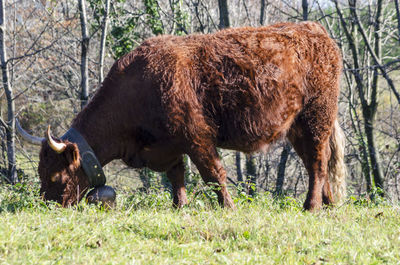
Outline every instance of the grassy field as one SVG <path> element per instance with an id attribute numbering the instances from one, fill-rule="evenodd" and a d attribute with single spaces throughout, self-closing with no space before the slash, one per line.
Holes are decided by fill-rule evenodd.
<path id="1" fill-rule="evenodd" d="M 399 207 L 383 201 L 374 203 L 361 199 L 350 199 L 342 206 L 313 213 L 303 212 L 299 201 L 289 198 L 274 200 L 269 194 L 260 194 L 251 202 L 244 196 L 234 198 L 239 209 L 235 211 L 220 209 L 209 197 L 211 193 L 206 190 L 190 194 L 190 205 L 180 210 L 174 210 L 171 206 L 170 194 L 163 192 L 154 192 L 149 194 L 119 195 L 116 209 L 108 211 L 83 203 L 73 209 L 62 209 L 54 205 L 46 205 L 38 198 L 36 188 L 31 189 L 23 185 L 12 187 L 2 185 L 0 192 L 0 264 L 7 264 L 386 264 L 400 264 L 400 228 Z"/>

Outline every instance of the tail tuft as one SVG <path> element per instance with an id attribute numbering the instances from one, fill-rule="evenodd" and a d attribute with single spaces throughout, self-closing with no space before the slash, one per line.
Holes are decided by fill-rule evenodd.
<path id="1" fill-rule="evenodd" d="M 343 131 L 340 127 L 337 119 L 334 124 L 333 130 L 331 135 L 329 144 L 330 144 L 331 155 L 328 164 L 328 173 L 332 196 L 334 204 L 338 204 L 345 198 L 346 194 L 346 179 L 347 171 L 346 166 L 344 162 L 344 157 L 345 137 Z"/>

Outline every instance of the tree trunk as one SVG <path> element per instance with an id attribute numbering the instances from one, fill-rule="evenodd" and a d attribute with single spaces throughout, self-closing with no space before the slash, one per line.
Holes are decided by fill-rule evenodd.
<path id="1" fill-rule="evenodd" d="M 281 195 L 283 190 L 283 186 L 285 177 L 285 173 L 286 163 L 288 159 L 290 152 L 291 147 L 289 143 L 286 143 L 283 148 L 281 155 L 280 161 L 278 167 L 278 172 L 276 184 L 275 194 L 277 195 Z"/>
<path id="2" fill-rule="evenodd" d="M 371 164 L 373 172 L 375 185 L 383 190 L 383 174 L 382 170 L 378 151 L 375 145 L 374 128 L 374 122 L 375 120 L 378 102 L 377 101 L 379 74 L 376 67 L 373 74 L 372 89 L 371 101 L 370 105 L 372 117 L 369 121 L 365 123 L 367 126 L 366 133 L 369 145 L 370 153 Z M 376 56 L 379 61 L 381 61 L 381 26 L 382 4 L 382 0 L 377 0 L 377 10 L 374 27 L 374 51 Z"/>
<path id="3" fill-rule="evenodd" d="M 356 2 L 354 0 L 350 1 L 349 0 L 350 10 L 353 20 L 346 20 L 337 1 L 334 2 L 341 24 L 347 39 L 352 56 L 352 64 L 349 63 L 354 70 L 352 71 L 361 103 L 362 112 L 364 123 L 364 130 L 365 134 L 369 134 L 367 137 L 368 154 L 363 154 L 363 158 L 367 161 L 362 161 L 362 166 L 367 182 L 367 191 L 370 191 L 374 184 L 371 179 L 368 155 L 371 160 L 372 157 L 376 158 L 375 154 L 376 154 L 374 145 L 373 134 L 373 120 L 374 114 L 370 112 L 374 110 L 369 107 L 371 106 L 368 102 L 368 95 L 365 83 L 360 72 L 364 62 L 360 59 L 358 45 L 354 30 L 357 23 Z M 372 107 L 374 104 L 374 99 L 377 95 L 372 92 L 371 97 Z M 368 173 L 364 171 L 368 169 Z"/>
<path id="4" fill-rule="evenodd" d="M 6 32 L 5 17 L 5 10 L 4 0 L 0 0 L 0 57 L 1 65 L 2 69 L 3 85 L 5 91 L 7 102 L 7 125 L 6 129 L 7 147 L 8 172 L 7 177 L 7 182 L 14 184 L 17 182 L 16 162 L 15 147 L 15 108 L 13 92 L 11 84 L 9 78 L 9 73 L 6 50 L 5 36 Z"/>
<path id="5" fill-rule="evenodd" d="M 192 174 L 192 166 L 190 158 L 188 155 L 184 155 L 185 167 L 187 175 L 191 176 Z"/>
<path id="6" fill-rule="evenodd" d="M 256 194 L 256 190 L 257 186 L 256 187 L 257 181 L 256 168 L 256 157 L 252 154 L 250 154 L 246 156 L 246 164 L 247 182 L 249 187 L 248 192 L 248 193 L 250 196 L 254 196 Z"/>
<path id="7" fill-rule="evenodd" d="M 374 118 L 372 117 L 367 117 L 365 121 L 365 131 L 367 138 L 369 155 L 370 159 L 371 167 L 373 175 L 374 181 L 375 186 L 380 188 L 383 189 L 383 175 L 380 163 L 379 155 L 376 147 L 374 133 Z"/>
<path id="8" fill-rule="evenodd" d="M 108 23 L 108 17 L 110 5 L 110 0 L 106 0 L 104 14 L 102 24 L 102 29 L 100 45 L 99 67 L 99 84 L 101 84 L 104 78 L 104 57 L 106 42 L 107 31 Z"/>
<path id="9" fill-rule="evenodd" d="M 363 131 L 360 125 L 361 123 L 355 107 L 352 103 L 352 97 L 350 94 L 349 99 L 349 106 L 351 110 L 350 113 L 350 117 L 352 124 L 353 129 L 358 135 L 359 140 L 358 141 L 359 148 L 359 152 L 361 167 L 362 172 L 365 177 L 366 181 L 366 186 L 367 192 L 371 192 L 372 188 L 372 184 L 371 171 L 370 169 L 367 143 L 365 142 L 364 135 Z M 351 94 L 351 88 L 349 91 L 350 91 Z M 348 84 L 349 86 L 350 88 L 350 84 Z M 353 119 L 355 118 L 356 120 Z"/>
<path id="10" fill-rule="evenodd" d="M 245 185 L 244 184 L 243 175 L 241 165 L 241 154 L 238 150 L 235 154 L 236 168 L 237 176 L 237 180 L 239 184 L 243 189 Z"/>
<path id="11" fill-rule="evenodd" d="M 6 167 L 7 169 L 6 156 L 6 145 L 5 141 L 6 137 L 6 127 L 4 127 L 0 126 L 0 177 L 2 177 L 1 172 L 5 172 Z"/>
<path id="12" fill-rule="evenodd" d="M 265 4 L 265 0 L 261 0 L 260 16 L 260 20 L 259 21 L 260 25 L 264 25 L 265 19 L 265 9 L 266 5 Z"/>
<path id="13" fill-rule="evenodd" d="M 368 101 L 362 103 L 365 133 L 367 137 L 368 148 L 370 160 L 375 185 L 383 190 L 383 175 L 380 163 L 379 154 L 375 145 L 374 126 L 378 102 L 377 103 L 378 89 L 378 81 L 379 77 L 377 68 L 375 68 L 371 85 L 371 91 L 367 96 L 369 99 L 369 104 Z M 349 1 L 350 11 L 354 18 L 358 26 L 358 28 L 363 38 L 365 45 L 367 46 L 370 53 L 376 66 L 380 66 L 381 56 L 381 36 L 380 32 L 382 8 L 382 0 L 377 0 L 377 9 L 374 26 L 374 50 L 373 52 L 368 39 L 367 38 L 363 26 L 360 21 L 356 9 L 356 1 L 354 0 Z"/>
<path id="14" fill-rule="evenodd" d="M 87 104 L 89 92 L 88 75 L 88 59 L 89 39 L 87 25 L 86 11 L 85 0 L 79 0 L 78 5 L 80 14 L 81 32 L 82 37 L 81 42 L 81 67 L 80 65 L 81 71 L 81 109 Z"/>
<path id="15" fill-rule="evenodd" d="M 221 29 L 230 27 L 229 16 L 227 0 L 218 0 L 219 7 L 220 21 L 219 28 Z"/>
<path id="16" fill-rule="evenodd" d="M 308 19 L 308 0 L 302 0 L 302 5 L 303 17 L 303 21 L 307 21 Z"/>
<path id="17" fill-rule="evenodd" d="M 395 4 L 396 11 L 397 21 L 398 39 L 399 43 L 400 41 L 400 15 L 399 0 L 394 0 Z"/>

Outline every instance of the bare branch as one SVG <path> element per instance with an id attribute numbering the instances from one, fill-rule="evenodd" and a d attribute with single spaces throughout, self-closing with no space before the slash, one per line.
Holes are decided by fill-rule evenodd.
<path id="1" fill-rule="evenodd" d="M 372 48 L 370 44 L 366 35 L 366 33 L 363 26 L 360 22 L 355 6 L 352 6 L 351 9 L 350 9 L 358 26 L 359 31 L 361 34 L 363 38 L 365 44 L 368 50 L 374 61 L 374 62 L 381 72 L 383 76 L 386 80 L 388 84 L 395 96 L 399 104 L 400 104 L 400 94 L 397 92 L 392 79 L 389 77 L 384 68 L 381 64 L 379 59 Z"/>
<path id="2" fill-rule="evenodd" d="M 2 118 L 0 116 L 0 124 L 8 131 L 9 130 L 8 125 L 4 122 Z"/>
<path id="3" fill-rule="evenodd" d="M 49 49 L 54 46 L 54 44 L 58 41 L 57 39 L 52 42 L 52 43 L 47 46 L 40 49 L 33 51 L 35 52 L 30 53 L 26 53 L 23 55 L 17 57 L 11 58 L 8 59 L 6 63 L 10 63 L 9 62 L 18 60 L 23 59 L 29 57 L 31 57 L 40 53 L 45 50 Z"/>
<path id="4" fill-rule="evenodd" d="M 361 101 L 361 102 L 363 106 L 367 106 L 368 104 L 364 94 L 363 82 L 358 69 L 360 68 L 359 63 L 358 53 L 357 49 L 355 45 L 355 41 L 351 33 L 349 32 L 347 23 L 343 16 L 341 9 L 337 0 L 332 0 L 334 3 L 341 23 L 347 39 L 349 44 L 350 49 L 352 52 L 353 62 L 355 67 L 355 71 L 353 73 L 356 81 L 357 87 Z"/>

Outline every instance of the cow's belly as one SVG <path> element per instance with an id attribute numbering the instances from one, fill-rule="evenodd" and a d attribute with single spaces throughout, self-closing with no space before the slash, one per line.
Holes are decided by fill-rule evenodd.
<path id="1" fill-rule="evenodd" d="M 179 152 L 177 148 L 175 148 L 171 145 L 160 145 L 154 144 L 154 145 L 141 148 L 141 150 L 123 159 L 124 162 L 129 166 L 135 168 L 141 168 L 146 167 L 152 170 L 161 172 L 169 170 L 173 166 L 181 159 L 181 152 Z"/>
<path id="2" fill-rule="evenodd" d="M 289 111 L 283 107 L 272 110 L 264 115 L 260 112 L 253 116 L 238 115 L 235 117 L 247 117 L 237 120 L 223 120 L 218 128 L 217 141 L 218 147 L 246 152 L 266 151 L 271 144 L 285 137 L 287 132 L 290 128 L 301 109 L 300 106 Z"/>

